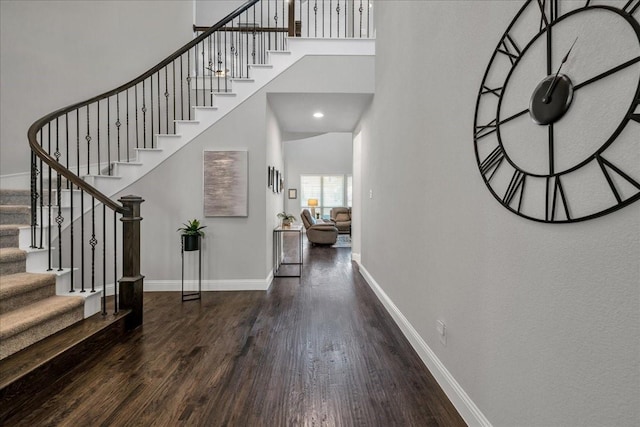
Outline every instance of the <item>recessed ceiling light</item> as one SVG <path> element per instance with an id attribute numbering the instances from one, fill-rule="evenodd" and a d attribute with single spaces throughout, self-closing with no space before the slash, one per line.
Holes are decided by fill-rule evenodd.
<path id="1" fill-rule="evenodd" d="M 316 118 L 320 118 L 324 117 L 324 114 L 321 112 L 317 112 L 312 115 Z"/>

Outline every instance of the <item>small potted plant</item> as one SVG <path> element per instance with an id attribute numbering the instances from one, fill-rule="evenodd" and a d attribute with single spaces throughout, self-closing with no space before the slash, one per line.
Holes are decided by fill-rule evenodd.
<path id="1" fill-rule="evenodd" d="M 198 219 L 194 219 L 183 224 L 183 227 L 178 228 L 177 231 L 180 231 L 183 240 L 184 250 L 187 251 L 194 251 L 200 249 L 200 237 L 204 237 L 204 232 L 200 230 L 207 227 L 202 225 Z"/>
<path id="2" fill-rule="evenodd" d="M 277 214 L 277 217 L 281 219 L 282 221 L 282 227 L 284 228 L 288 228 L 295 220 L 295 216 L 290 214 L 287 214 L 286 212 L 282 212 Z"/>

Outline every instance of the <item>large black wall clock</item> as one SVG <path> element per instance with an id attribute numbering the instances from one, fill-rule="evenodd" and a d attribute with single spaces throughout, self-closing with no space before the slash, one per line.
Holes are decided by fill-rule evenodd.
<path id="1" fill-rule="evenodd" d="M 477 98 L 474 127 L 474 141 L 477 164 L 487 186 L 495 198 L 510 211 L 531 220 L 558 223 L 582 221 L 610 213 L 640 199 L 640 4 L 640 0 L 586 1 L 530 0 L 525 2 L 502 36 L 489 61 Z"/>

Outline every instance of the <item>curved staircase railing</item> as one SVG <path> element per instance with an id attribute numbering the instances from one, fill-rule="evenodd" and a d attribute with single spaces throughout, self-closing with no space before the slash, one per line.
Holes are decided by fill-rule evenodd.
<path id="1" fill-rule="evenodd" d="M 212 27 L 193 27 L 198 36 L 140 76 L 117 88 L 50 113 L 34 122 L 28 130 L 28 140 L 32 151 L 31 178 L 32 209 L 31 248 L 47 250 L 47 271 L 70 272 L 69 292 L 95 292 L 113 285 L 114 312 L 123 307 L 136 311 L 141 323 L 141 296 L 134 292 L 142 291 L 139 261 L 140 241 L 140 198 L 126 197 L 116 202 L 97 188 L 99 179 L 111 179 L 115 167 L 121 163 L 134 163 L 140 152 L 157 149 L 154 135 L 175 134 L 176 122 L 192 119 L 192 107 L 213 107 L 216 94 L 230 91 L 235 79 L 248 79 L 250 67 L 266 63 L 269 51 L 286 50 L 288 37 L 370 37 L 370 2 L 361 0 L 249 0 Z M 107 313 L 107 291 L 102 292 L 102 313 Z M 122 231 L 117 226 L 118 214 L 123 224 Z M 123 252 L 118 254 L 119 241 Z"/>

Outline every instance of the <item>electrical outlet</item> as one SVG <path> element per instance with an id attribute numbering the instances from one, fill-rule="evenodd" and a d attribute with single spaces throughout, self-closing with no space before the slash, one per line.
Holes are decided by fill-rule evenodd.
<path id="1" fill-rule="evenodd" d="M 437 320 L 436 328 L 438 333 L 439 337 L 441 343 L 446 346 L 447 337 L 446 336 L 446 326 L 443 320 Z"/>

